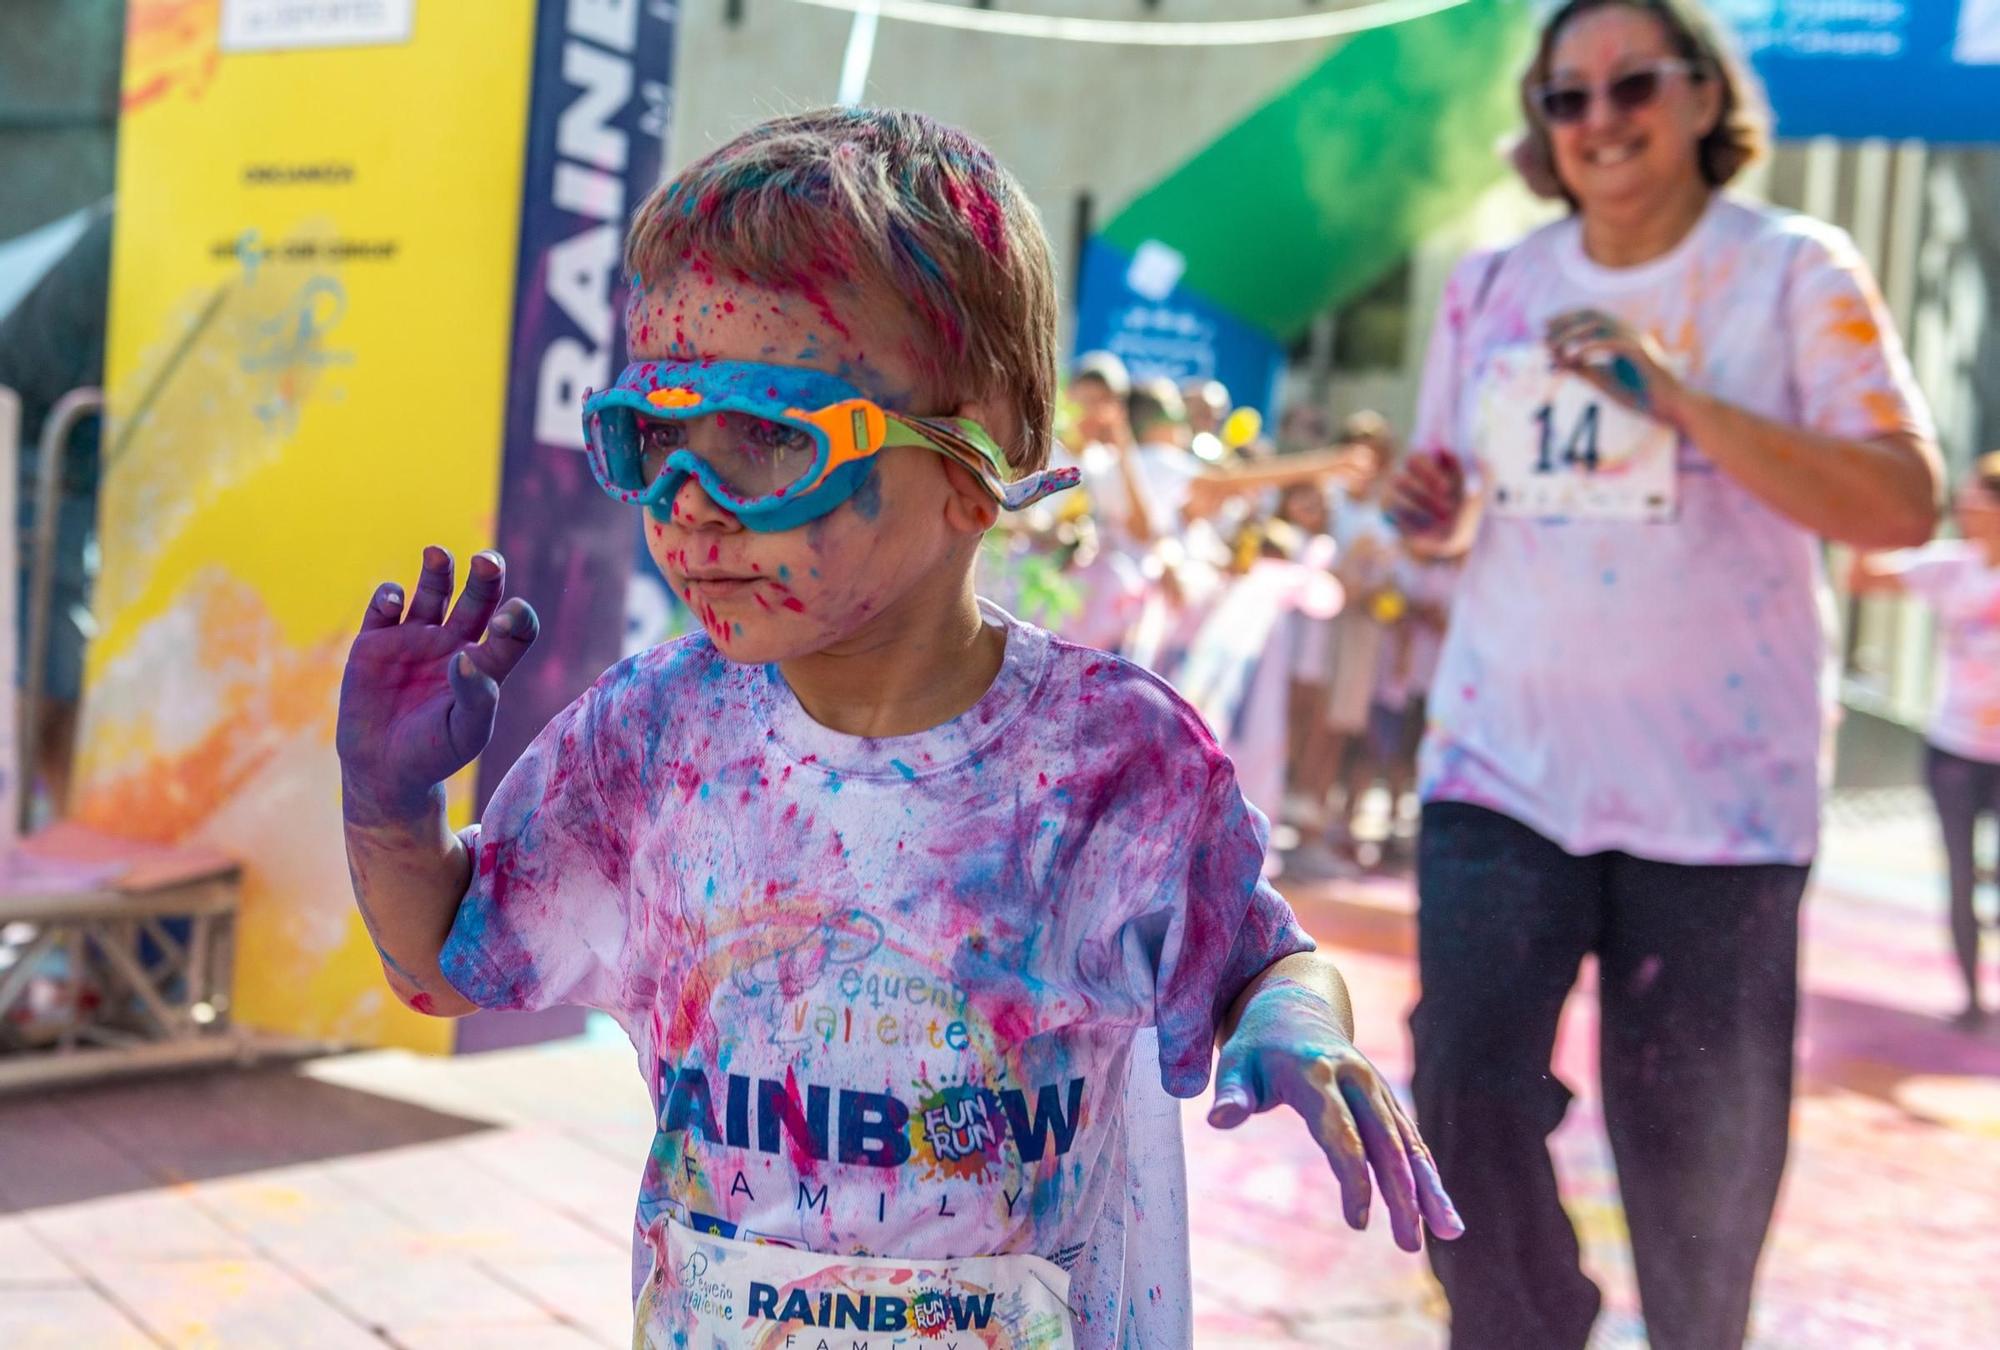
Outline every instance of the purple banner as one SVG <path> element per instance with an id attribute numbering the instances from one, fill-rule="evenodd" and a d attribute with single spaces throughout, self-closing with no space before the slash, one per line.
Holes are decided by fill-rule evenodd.
<path id="1" fill-rule="evenodd" d="M 633 511 L 603 496 L 582 457 L 580 406 L 585 390 L 610 384 L 624 357 L 622 245 L 627 217 L 660 176 L 669 107 L 676 21 L 673 7 L 639 0 L 542 0 L 537 15 L 497 541 L 508 562 L 510 592 L 528 597 L 542 618 L 542 638 L 507 686 L 493 740 L 479 762 L 477 798 L 481 811 L 515 759 L 545 724 L 619 657 L 632 559 Z"/>

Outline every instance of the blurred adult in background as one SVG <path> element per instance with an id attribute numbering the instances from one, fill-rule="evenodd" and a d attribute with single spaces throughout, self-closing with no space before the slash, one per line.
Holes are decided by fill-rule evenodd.
<path id="1" fill-rule="evenodd" d="M 1288 405 L 1281 414 L 1276 439 L 1278 451 L 1285 453 L 1296 453 L 1326 447 L 1333 440 L 1333 426 L 1327 409 L 1314 402 L 1300 401 Z"/>
<path id="2" fill-rule="evenodd" d="M 1190 379 L 1181 384 L 1179 392 L 1186 409 L 1190 449 L 1197 459 L 1208 465 L 1222 464 L 1228 461 L 1235 452 L 1225 444 L 1222 436 L 1223 426 L 1233 408 L 1229 390 L 1219 381 L 1211 379 Z"/>
<path id="3" fill-rule="evenodd" d="M 1121 361 L 1111 353 L 1090 353 L 1080 359 L 1071 383 L 1071 396 L 1079 407 L 1079 423 L 1087 442 L 1080 456 L 1083 481 L 1105 547 L 1137 559 L 1179 528 L 1187 496 L 1187 485 L 1200 471 L 1183 448 L 1185 413 L 1172 381 L 1155 381 L 1149 386 L 1135 386 Z"/>
<path id="4" fill-rule="evenodd" d="M 1129 543 L 1129 529 L 1114 517 L 1121 507 L 1129 518 L 1136 474 L 1128 456 L 1134 442 L 1127 408 L 1132 386 L 1127 368 L 1117 355 L 1102 351 L 1083 354 L 1073 366 L 1065 393 L 1070 417 L 1069 435 L 1074 444 L 1058 444 L 1053 462 L 1075 464 L 1083 473 L 1083 490 L 1061 495 L 1047 506 L 1048 528 L 1066 530 L 1075 542 L 1061 549 L 1066 577 L 1077 593 L 1074 611 L 1053 625 L 1066 639 L 1112 651 L 1120 650 L 1143 605 L 1146 585 L 1139 559 Z"/>
<path id="5" fill-rule="evenodd" d="M 1130 443 L 1131 435 L 1126 403 L 1131 391 L 1131 380 L 1125 364 L 1115 354 L 1100 351 L 1087 353 L 1079 357 L 1071 373 L 1066 393 L 1076 409 L 1076 431 L 1084 447 L 1118 448 Z"/>
<path id="6" fill-rule="evenodd" d="M 60 398 L 74 389 L 102 384 L 113 216 L 109 200 L 96 207 L 75 243 L 0 322 L 0 384 L 16 389 L 22 404 L 18 469 L 17 647 L 20 673 L 25 679 L 28 654 L 29 591 L 39 471 L 39 444 L 46 419 Z M 41 815 L 60 815 L 67 801 L 78 723 L 85 647 L 92 631 L 89 604 L 96 554 L 95 521 L 100 473 L 100 419 L 94 415 L 77 426 L 64 446 L 54 511 L 57 530 L 50 590 L 48 641 L 42 669 L 38 725 L 26 729 L 24 794 L 35 794 Z"/>
<path id="7" fill-rule="evenodd" d="M 1176 537 L 1185 523 L 1190 484 L 1203 473 L 1203 465 L 1190 454 L 1188 414 L 1175 383 L 1167 378 L 1154 378 L 1135 382 L 1128 400 L 1128 413 L 1134 443 L 1128 457 L 1135 470 L 1139 492 L 1129 495 L 1128 509 L 1134 513 L 1133 535 L 1149 545 Z M 1136 516 L 1142 510 L 1145 516 L 1143 537 Z"/>
<path id="8" fill-rule="evenodd" d="M 1153 587 L 1125 654 L 1156 672 L 1170 673 L 1180 661 L 1226 582 L 1230 551 L 1206 513 L 1190 510 L 1194 484 L 1214 472 L 1191 452 L 1188 414 L 1178 388 L 1171 379 L 1157 377 L 1136 381 L 1128 405 L 1136 444 L 1131 456 L 1151 528 L 1144 542 L 1144 570 Z"/>
<path id="9" fill-rule="evenodd" d="M 1217 379 L 1196 379 L 1184 380 L 1179 387 L 1178 392 L 1187 412 L 1187 420 L 1191 434 L 1219 434 L 1223 423 L 1232 409 L 1232 398 L 1226 386 Z"/>
<path id="10" fill-rule="evenodd" d="M 1721 190 L 1764 145 L 1756 94 L 1707 15 L 1686 0 L 1569 0 L 1549 16 L 1520 90 L 1529 128 L 1516 159 L 1528 181 L 1571 206 L 1567 218 L 1460 264 L 1449 281 L 1429 349 L 1413 443 L 1392 504 L 1408 533 L 1470 541 L 1429 710 L 1418 861 L 1421 1000 L 1413 1016 L 1418 1115 L 1469 1226 L 1464 1241 L 1431 1249 L 1460 1347 L 1582 1348 L 1601 1304 L 1560 1203 L 1547 1143 L 1571 1095 L 1549 1069 L 1559 1015 L 1585 954 L 1598 956 L 1603 1098 L 1651 1345 L 1664 1350 L 1722 1350 L 1743 1342 L 1755 1273 L 1787 1153 L 1796 1000 L 1798 908 L 1815 848 L 1829 682 L 1820 539 L 1889 549 L 1929 538 L 1940 471 L 1928 421 L 1888 315 L 1851 241 L 1834 227 L 1739 200 Z"/>
<path id="11" fill-rule="evenodd" d="M 1926 737 L 1926 777 L 1937 814 L 1947 863 L 1949 928 L 1965 991 L 1965 1005 L 1954 1021 L 1962 1028 L 1976 1031 L 1988 1018 L 1979 982 L 1980 926 L 1975 909 L 1975 837 L 1980 817 L 2000 818 L 2000 450 L 1982 456 L 1956 493 L 1954 514 L 1963 537 L 1895 553 L 1857 556 L 1849 579 L 1855 592 L 1913 595 L 1937 610 L 1940 649 L 1933 709 Z"/>

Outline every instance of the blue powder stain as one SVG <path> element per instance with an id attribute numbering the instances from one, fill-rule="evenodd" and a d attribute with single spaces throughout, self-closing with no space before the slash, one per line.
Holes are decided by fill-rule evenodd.
<path id="1" fill-rule="evenodd" d="M 1725 681 L 1726 687 L 1732 690 L 1740 689 L 1744 682 L 1743 676 L 1739 673 L 1732 673 L 1727 676 Z"/>
<path id="2" fill-rule="evenodd" d="M 703 783 L 700 788 L 699 793 L 700 797 L 705 800 L 710 796 L 710 788 L 707 783 Z"/>
<path id="3" fill-rule="evenodd" d="M 878 519 L 881 509 L 881 495 L 878 477 L 873 473 L 873 465 L 853 492 L 850 501 L 856 511 L 865 520 L 872 522 Z"/>
<path id="4" fill-rule="evenodd" d="M 816 580 L 820 578 L 821 574 L 818 568 L 810 568 L 809 573 L 810 577 Z"/>
<path id="5" fill-rule="evenodd" d="M 913 781 L 916 776 L 915 770 L 910 766 L 899 759 L 892 759 L 889 763 L 907 780 Z"/>
<path id="6" fill-rule="evenodd" d="M 717 888 L 715 880 L 712 875 L 706 880 L 704 891 L 704 897 L 711 900 L 715 897 Z"/>
<path id="7" fill-rule="evenodd" d="M 1610 370 L 1615 380 L 1632 398 L 1635 404 L 1642 410 L 1649 408 L 1651 403 L 1650 396 L 1645 379 L 1636 365 L 1628 357 L 1618 356 L 1610 362 Z"/>
<path id="8" fill-rule="evenodd" d="M 732 623 L 731 627 L 734 636 L 740 637 L 743 631 L 741 623 Z"/>
<path id="9" fill-rule="evenodd" d="M 828 790 L 832 793 L 838 793 L 843 786 L 842 781 L 838 773 L 829 773 L 828 784 Z"/>
<path id="10" fill-rule="evenodd" d="M 1617 584 L 1617 574 L 1615 569 L 1605 569 L 1602 575 L 1602 583 L 1607 586 L 1611 586 Z"/>
<path id="11" fill-rule="evenodd" d="M 778 568 L 777 574 L 780 581 L 790 581 L 790 573 L 789 566 L 781 564 Z"/>
<path id="12" fill-rule="evenodd" d="M 492 927 L 493 913 L 491 907 L 484 905 L 465 905 L 460 908 L 439 958 L 439 968 L 453 986 L 462 992 L 469 990 L 489 1001 L 499 1001 L 502 996 L 538 986 L 542 981 L 533 962 L 525 952 L 517 953 L 508 970 L 502 972 L 491 962 L 479 958 L 499 945 Z"/>
<path id="13" fill-rule="evenodd" d="M 913 234 L 905 227 L 891 226 L 892 239 L 900 251 L 915 264 L 918 269 L 933 278 L 943 278 L 943 270 L 937 262 L 921 245 Z"/>

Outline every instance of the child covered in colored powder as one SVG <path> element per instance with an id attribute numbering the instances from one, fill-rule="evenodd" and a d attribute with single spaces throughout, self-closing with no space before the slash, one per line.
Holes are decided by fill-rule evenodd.
<path id="1" fill-rule="evenodd" d="M 1348 1222 L 1366 1224 L 1373 1173 L 1402 1246 L 1460 1229 L 1411 1121 L 1355 1047 L 1343 984 L 1260 875 L 1267 833 L 1201 721 L 1159 680 L 1106 654 L 1069 645 L 975 600 L 970 578 L 980 538 L 998 517 L 1069 481 L 1040 471 L 1052 437 L 1056 302 L 1045 237 L 1019 187 L 976 141 L 910 112 L 840 109 L 761 125 L 683 172 L 641 206 L 629 238 L 632 366 L 585 405 L 589 462 L 608 492 L 645 508 L 651 555 L 705 630 L 618 664 L 544 730 L 464 836 L 446 828 L 442 783 L 486 745 L 500 688 L 538 632 L 529 604 L 503 595 L 501 559 L 480 553 L 454 606 L 452 559 L 429 549 L 414 597 L 387 583 L 371 599 L 343 681 L 339 735 L 354 890 L 394 991 L 416 1010 L 439 1015 L 579 1003 L 612 1014 L 634 1040 L 658 1127 L 640 1182 L 635 1239 L 636 1342 L 664 1346 L 811 1346 L 1154 1347 L 1186 1339 L 1186 1320 L 1147 1311 L 1186 1298 L 1186 1229 L 1146 1201 L 1173 1192 L 1132 1160 L 1165 1155 L 1144 1075 L 1183 1098 L 1201 1091 L 1220 1043 L 1213 1123 L 1226 1127 L 1283 1102 L 1300 1112 L 1339 1178 Z M 1128 1108 L 1155 1136 L 1128 1135 Z"/>
<path id="2" fill-rule="evenodd" d="M 1962 1028 L 1975 1031 L 1989 1019 L 1980 986 L 1980 926 L 1975 908 L 1975 837 L 1980 816 L 2000 817 L 2000 450 L 1981 456 L 1957 492 L 1953 510 L 1963 537 L 1894 553 L 1856 556 L 1850 587 L 1858 593 L 1902 593 L 1929 603 L 1938 613 L 1940 646 L 1936 696 L 1926 738 L 1926 775 L 1938 817 L 1947 862 L 1950 932 L 1965 991 L 1965 1006 L 1953 1020 Z"/>

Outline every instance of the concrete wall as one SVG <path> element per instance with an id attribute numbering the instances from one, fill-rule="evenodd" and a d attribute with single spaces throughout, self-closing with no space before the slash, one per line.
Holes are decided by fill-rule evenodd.
<path id="1" fill-rule="evenodd" d="M 1560 206 L 1534 197 L 1511 174 L 1488 191 L 1462 217 L 1420 242 L 1411 252 L 1410 313 L 1403 363 L 1393 368 L 1336 371 L 1331 378 L 1328 403 L 1335 420 L 1366 408 L 1386 415 L 1400 437 L 1407 437 L 1413 422 L 1421 374 L 1436 316 L 1450 272 L 1473 249 L 1517 238 L 1560 213 Z M 1304 377 L 1291 384 L 1303 393 Z"/>
<path id="2" fill-rule="evenodd" d="M 101 198 L 112 191 L 124 0 L 5 0 L 0 5 L 0 241 L 16 236 Z"/>
<path id="3" fill-rule="evenodd" d="M 1335 45 L 1327 40 L 1232 48 L 1171 48 L 1099 45 L 975 34 L 882 19 L 865 101 L 917 108 L 963 127 L 987 142 L 1022 181 L 1051 236 L 1066 295 L 1073 285 L 1080 199 L 1086 194 L 1097 225 L 1324 57 Z M 683 5 L 669 167 L 685 165 L 759 119 L 834 101 L 852 16 L 778 0 L 736 0 L 742 18 L 733 23 L 723 0 Z M 997 0 L 996 9 L 1077 17 L 1169 21 L 1295 17 L 1312 11 L 1299 0 Z"/>

